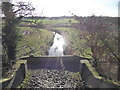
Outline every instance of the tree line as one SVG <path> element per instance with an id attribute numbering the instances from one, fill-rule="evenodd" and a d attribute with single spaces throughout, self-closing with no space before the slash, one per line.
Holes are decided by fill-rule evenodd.
<path id="1" fill-rule="evenodd" d="M 35 8 L 33 8 L 31 3 L 19 2 L 17 4 L 13 4 L 9 2 L 2 2 L 2 14 L 4 15 L 4 19 L 3 20 L 4 24 L 2 28 L 2 68 L 6 68 L 4 67 L 10 68 L 11 66 L 12 61 L 14 64 L 16 61 L 16 49 L 17 43 L 20 39 L 21 36 L 19 35 L 17 26 L 18 26 L 22 18 L 33 13 L 31 12 L 35 10 Z"/>
<path id="2" fill-rule="evenodd" d="M 120 82 L 120 59 L 118 49 L 119 49 L 118 46 L 119 46 L 118 41 L 119 37 L 118 39 L 118 18 L 116 17 L 103 17 L 101 16 L 97 17 L 93 15 L 94 16 L 86 17 L 79 17 L 75 15 L 74 14 L 74 18 L 79 22 L 77 23 L 72 24 L 72 28 L 73 27 L 80 31 L 79 34 L 80 38 L 86 40 L 86 46 L 90 48 L 92 53 L 93 54 L 89 53 L 87 54 L 91 55 L 94 60 L 93 63 L 93 65 L 97 68 L 95 69 L 99 70 L 101 69 L 99 63 L 102 61 L 109 62 L 111 66 L 113 64 L 111 63 L 117 62 L 118 71 L 117 76 L 118 74 L 118 79 Z"/>

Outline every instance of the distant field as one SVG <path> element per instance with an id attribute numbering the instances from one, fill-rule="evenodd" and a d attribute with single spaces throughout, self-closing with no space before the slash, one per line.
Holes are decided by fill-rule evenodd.
<path id="1" fill-rule="evenodd" d="M 26 19 L 28 20 L 24 19 L 23 20 L 21 23 L 21 25 L 31 25 L 42 24 L 46 26 L 46 25 L 53 26 L 58 26 L 56 27 L 60 26 L 58 27 L 63 26 L 70 26 L 72 22 L 73 23 L 77 23 L 77 21 L 76 20 L 71 18 L 72 19 L 36 19 L 38 20 L 34 19 Z M 31 23 L 30 24 L 30 22 L 31 22 Z"/>

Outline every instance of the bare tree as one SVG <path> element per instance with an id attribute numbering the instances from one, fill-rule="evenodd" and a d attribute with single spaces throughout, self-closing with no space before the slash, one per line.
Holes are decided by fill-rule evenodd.
<path id="1" fill-rule="evenodd" d="M 34 10 L 36 9 L 32 7 L 31 3 L 18 2 L 16 5 L 9 2 L 2 2 L 2 12 L 4 16 L 3 21 L 4 19 L 4 25 L 2 29 L 2 44 L 5 51 L 8 57 L 7 59 L 7 63 L 8 65 L 10 61 L 13 60 L 15 61 L 16 57 L 16 49 L 17 41 L 18 41 L 20 36 L 19 36 L 17 28 L 16 28 L 22 18 L 28 15 L 31 15 L 33 10 Z M 5 56 L 3 52 L 3 64 L 5 60 L 6 61 L 5 59 L 4 61 L 6 54 Z"/>
<path id="2" fill-rule="evenodd" d="M 118 79 L 120 82 L 120 59 L 118 55 L 118 40 L 117 31 L 116 31 L 116 35 L 112 35 L 114 32 L 115 34 L 115 30 L 113 30 L 110 28 L 112 24 L 111 24 L 113 19 L 100 17 L 90 16 L 92 17 L 81 18 L 77 16 L 75 16 L 75 18 L 79 23 L 78 22 L 75 26 L 77 29 L 82 31 L 82 33 L 80 33 L 83 38 L 87 41 L 86 44 L 87 46 L 91 48 L 92 54 L 91 56 L 93 57 L 95 61 L 94 60 L 94 65 L 97 67 L 101 59 L 101 58 L 105 60 L 110 62 L 110 60 L 116 60 L 118 63 Z M 118 23 L 114 24 L 114 25 L 118 25 L 116 24 Z"/>

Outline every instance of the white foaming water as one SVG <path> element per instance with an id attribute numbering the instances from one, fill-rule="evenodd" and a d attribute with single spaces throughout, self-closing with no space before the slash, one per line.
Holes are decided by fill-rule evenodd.
<path id="1" fill-rule="evenodd" d="M 53 44 L 50 49 L 49 52 L 49 56 L 62 56 L 63 55 L 63 51 L 64 41 L 63 37 L 59 34 L 57 32 L 56 34 L 53 32 L 55 35 L 54 39 Z"/>

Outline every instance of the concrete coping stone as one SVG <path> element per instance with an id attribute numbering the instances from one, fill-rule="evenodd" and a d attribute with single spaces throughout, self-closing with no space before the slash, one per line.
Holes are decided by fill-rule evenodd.
<path id="1" fill-rule="evenodd" d="M 23 64 L 24 64 L 28 61 L 26 60 L 18 60 L 14 66 L 12 66 L 16 68 L 16 70 L 14 70 L 13 74 L 8 78 L 4 78 L 0 79 L 0 83 L 2 83 L 9 80 L 13 78 L 16 73 L 16 72 L 22 63 Z"/>
<path id="2" fill-rule="evenodd" d="M 88 60 L 81 60 L 79 61 L 83 64 L 87 64 L 86 65 L 91 72 L 95 78 L 102 79 L 102 78 L 98 73 L 92 66 Z"/>
<path id="3" fill-rule="evenodd" d="M 114 84 L 118 86 L 120 86 L 120 82 L 115 82 L 111 80 L 107 79 L 105 79 L 99 75 L 97 71 L 95 69 L 90 63 L 88 60 L 80 60 L 81 63 L 86 65 L 93 75 L 94 77 L 102 81 L 108 82 Z"/>

